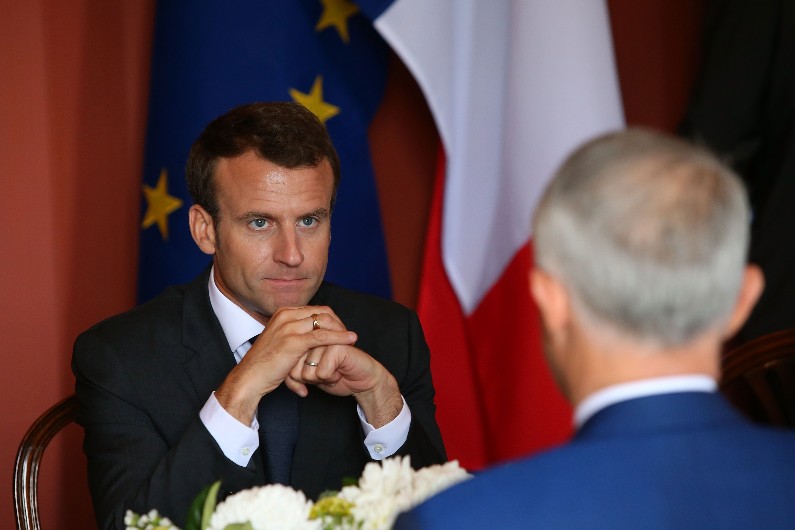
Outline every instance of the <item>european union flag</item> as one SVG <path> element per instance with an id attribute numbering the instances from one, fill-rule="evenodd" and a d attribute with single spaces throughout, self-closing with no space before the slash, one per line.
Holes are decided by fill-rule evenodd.
<path id="1" fill-rule="evenodd" d="M 388 49 L 369 21 L 350 0 L 256 0 L 233 2 L 198 2 L 186 0 L 158 1 L 153 56 L 149 114 L 144 169 L 144 197 L 138 284 L 139 301 L 150 299 L 168 285 L 188 282 L 211 261 L 195 246 L 188 229 L 187 212 L 191 202 L 184 180 L 184 166 L 191 145 L 209 121 L 237 105 L 254 101 L 289 100 L 301 102 L 325 122 L 341 158 L 342 176 L 333 218 L 333 235 L 326 278 L 343 286 L 388 297 L 391 290 L 378 200 L 369 152 L 367 129 L 380 103 L 385 84 Z"/>

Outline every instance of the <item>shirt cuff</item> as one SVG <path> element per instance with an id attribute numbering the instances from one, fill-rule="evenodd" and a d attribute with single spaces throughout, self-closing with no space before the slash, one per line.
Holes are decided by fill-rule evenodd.
<path id="1" fill-rule="evenodd" d="M 385 425 L 377 429 L 367 422 L 361 408 L 357 404 L 357 409 L 360 421 L 365 435 L 364 444 L 373 460 L 381 460 L 391 456 L 397 452 L 400 447 L 404 444 L 407 438 L 411 422 L 411 413 L 403 397 L 403 406 L 397 417 Z"/>
<path id="2" fill-rule="evenodd" d="M 233 462 L 242 467 L 246 467 L 251 457 L 259 445 L 259 439 L 258 432 L 259 426 L 256 415 L 253 420 L 251 426 L 244 425 L 231 415 L 221 406 L 213 392 L 199 413 L 199 417 L 226 457 Z"/>

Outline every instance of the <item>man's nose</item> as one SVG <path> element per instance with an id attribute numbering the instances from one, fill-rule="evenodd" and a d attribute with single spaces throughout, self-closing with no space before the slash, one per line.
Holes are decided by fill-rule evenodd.
<path id="1" fill-rule="evenodd" d="M 304 257 L 301 251 L 299 238 L 293 229 L 287 229 L 285 230 L 280 230 L 274 243 L 274 259 L 278 262 L 288 266 L 298 266 L 303 262 Z"/>

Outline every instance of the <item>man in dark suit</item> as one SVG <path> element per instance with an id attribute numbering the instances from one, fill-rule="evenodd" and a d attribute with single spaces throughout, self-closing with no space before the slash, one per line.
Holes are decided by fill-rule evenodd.
<path id="1" fill-rule="evenodd" d="M 758 267 L 746 266 L 749 213 L 746 195 L 738 178 L 710 154 L 685 142 L 646 131 L 631 130 L 602 136 L 581 147 L 564 164 L 546 190 L 534 218 L 535 267 L 531 272 L 531 289 L 542 316 L 548 362 L 560 386 L 575 407 L 576 434 L 571 442 L 542 454 L 495 468 L 444 492 L 398 519 L 397 529 L 539 528 L 792 528 L 795 523 L 795 457 L 795 433 L 749 424 L 716 392 L 721 344 L 743 323 L 761 291 L 763 279 Z"/>
<path id="2" fill-rule="evenodd" d="M 340 172 L 338 159 L 324 126 L 307 109 L 292 103 L 265 103 L 240 106 L 211 122 L 192 147 L 187 166 L 187 183 L 195 202 L 189 213 L 190 230 L 199 248 L 212 257 L 212 267 L 188 285 L 172 288 L 147 304 L 97 324 L 77 338 L 73 359 L 94 507 L 100 527 L 120 528 L 126 509 L 142 512 L 154 508 L 181 524 L 192 499 L 205 486 L 220 479 L 225 493 L 271 482 L 290 484 L 314 498 L 325 489 L 339 489 L 345 477 L 359 477 L 366 463 L 396 454 L 410 454 L 415 467 L 443 462 L 446 457 L 436 421 L 428 352 L 416 314 L 392 302 L 358 294 L 323 282 L 330 240 L 330 220 Z"/>

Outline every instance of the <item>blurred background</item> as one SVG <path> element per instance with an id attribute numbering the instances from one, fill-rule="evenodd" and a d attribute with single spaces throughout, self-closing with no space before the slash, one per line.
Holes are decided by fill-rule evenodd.
<path id="1" fill-rule="evenodd" d="M 160 287 L 142 288 L 138 281 L 153 281 L 154 273 L 147 267 L 147 238 L 165 240 L 158 226 L 141 227 L 147 206 L 141 186 L 156 187 L 160 174 L 152 135 L 167 129 L 153 109 L 168 109 L 160 78 L 166 68 L 180 68 L 157 57 L 167 27 L 154 1 L 106 2 L 95 0 L 33 0 L 26 2 L 4 1 L 0 27 L 0 276 L 0 334 L 5 349 L 0 357 L 2 425 L 0 452 L 0 527 L 13 527 L 12 472 L 15 451 L 25 431 L 40 413 L 74 390 L 70 364 L 72 342 L 79 333 L 101 319 L 130 308 Z M 377 203 L 386 272 L 373 289 L 417 310 L 426 248 L 440 157 L 440 137 L 420 87 L 396 54 L 384 46 L 382 99 L 371 107 L 364 129 L 375 181 L 371 202 Z M 702 0 L 608 0 L 607 7 L 625 123 L 710 137 L 704 122 L 709 112 L 698 105 L 711 99 L 703 68 L 716 51 L 705 40 L 728 3 Z M 94 524 L 87 492 L 80 429 L 72 425 L 57 437 L 43 462 L 40 502 L 44 528 L 92 528 Z M 561 404 L 550 405 L 560 417 L 550 423 L 523 428 L 551 434 L 532 443 L 490 447 L 488 442 L 470 442 L 458 427 L 472 421 L 440 406 L 442 433 L 456 432 L 448 444 L 449 454 L 474 468 L 532 451 L 564 438 L 568 419 Z M 171 242 L 180 239 L 174 228 L 184 224 L 185 206 L 169 222 Z M 184 116 L 189 134 L 195 137 L 207 118 Z M 180 152 L 174 169 L 168 166 L 169 186 L 181 184 Z M 170 97 L 194 98 L 189 84 L 170 88 Z M 374 266 L 358 264 L 350 273 L 364 276 Z M 436 339 L 420 310 L 432 350 Z M 449 399 L 442 390 L 456 382 L 439 383 L 439 400 Z M 189 20 L 200 6 L 192 4 L 183 15 Z M 205 50 L 189 47 L 181 51 L 187 57 Z M 440 381 L 443 365 L 434 365 L 434 378 Z M 348 209 L 355 210 L 366 203 L 353 201 Z M 309 95 L 311 82 L 300 88 Z M 718 147 L 730 151 L 729 140 Z M 348 255 L 341 247 L 335 255 Z"/>

